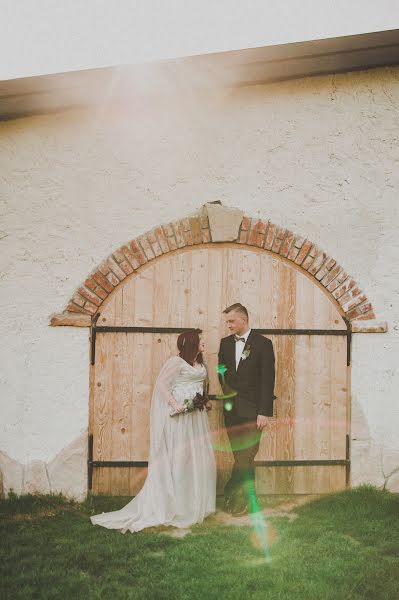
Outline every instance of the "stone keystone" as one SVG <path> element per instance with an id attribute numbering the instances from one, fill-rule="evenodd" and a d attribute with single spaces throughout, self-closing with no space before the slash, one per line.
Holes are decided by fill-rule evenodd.
<path id="1" fill-rule="evenodd" d="M 218 203 L 208 203 L 204 205 L 203 210 L 206 211 L 209 219 L 210 229 L 212 242 L 225 242 L 238 240 L 239 235 L 239 230 L 244 214 L 244 212 L 238 209 L 226 207 Z"/>

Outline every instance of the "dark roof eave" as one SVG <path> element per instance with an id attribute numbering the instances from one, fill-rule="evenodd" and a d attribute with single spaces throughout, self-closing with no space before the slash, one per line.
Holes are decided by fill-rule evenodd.
<path id="1" fill-rule="evenodd" d="M 122 100 L 135 94 L 159 92 L 166 81 L 170 87 L 186 87 L 206 88 L 218 86 L 238 86 L 265 83 L 324 74 L 358 70 L 399 64 L 399 29 L 387 31 L 263 47 L 245 49 L 194 56 L 139 65 L 116 66 L 9 80 L 0 82 L 0 119 L 10 119 L 28 115 L 52 112 L 76 106 L 94 105 L 103 99 L 104 90 L 112 89 L 113 100 Z M 152 87 L 143 87 L 143 81 L 152 81 Z"/>

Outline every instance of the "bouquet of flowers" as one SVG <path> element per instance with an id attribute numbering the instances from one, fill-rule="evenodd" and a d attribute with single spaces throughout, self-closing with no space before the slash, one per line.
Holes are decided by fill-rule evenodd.
<path id="1" fill-rule="evenodd" d="M 205 395 L 197 393 L 195 397 L 191 399 L 186 399 L 183 401 L 184 411 L 180 412 L 173 410 L 170 414 L 172 417 L 177 415 L 182 414 L 196 410 L 202 411 L 206 407 L 207 399 Z"/>

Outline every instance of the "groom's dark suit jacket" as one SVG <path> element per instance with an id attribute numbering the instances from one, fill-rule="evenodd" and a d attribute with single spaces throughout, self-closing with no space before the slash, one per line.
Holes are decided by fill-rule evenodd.
<path id="1" fill-rule="evenodd" d="M 243 350 L 250 353 L 246 359 L 241 359 L 236 371 L 235 336 L 231 335 L 221 340 L 219 352 L 219 365 L 224 365 L 227 369 L 224 375 L 224 386 L 223 378 L 219 376 L 224 393 L 228 393 L 232 390 L 237 391 L 237 396 L 232 399 L 236 416 L 250 420 L 256 419 L 257 415 L 273 416 L 273 402 L 276 397 L 274 393 L 275 375 L 275 358 L 271 340 L 251 331 Z"/>

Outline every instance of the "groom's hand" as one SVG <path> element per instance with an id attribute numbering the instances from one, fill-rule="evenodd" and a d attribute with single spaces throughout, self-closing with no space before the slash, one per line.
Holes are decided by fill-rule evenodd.
<path id="1" fill-rule="evenodd" d="M 269 418 L 263 415 L 258 415 L 257 418 L 257 429 L 262 431 L 267 424 Z"/>

